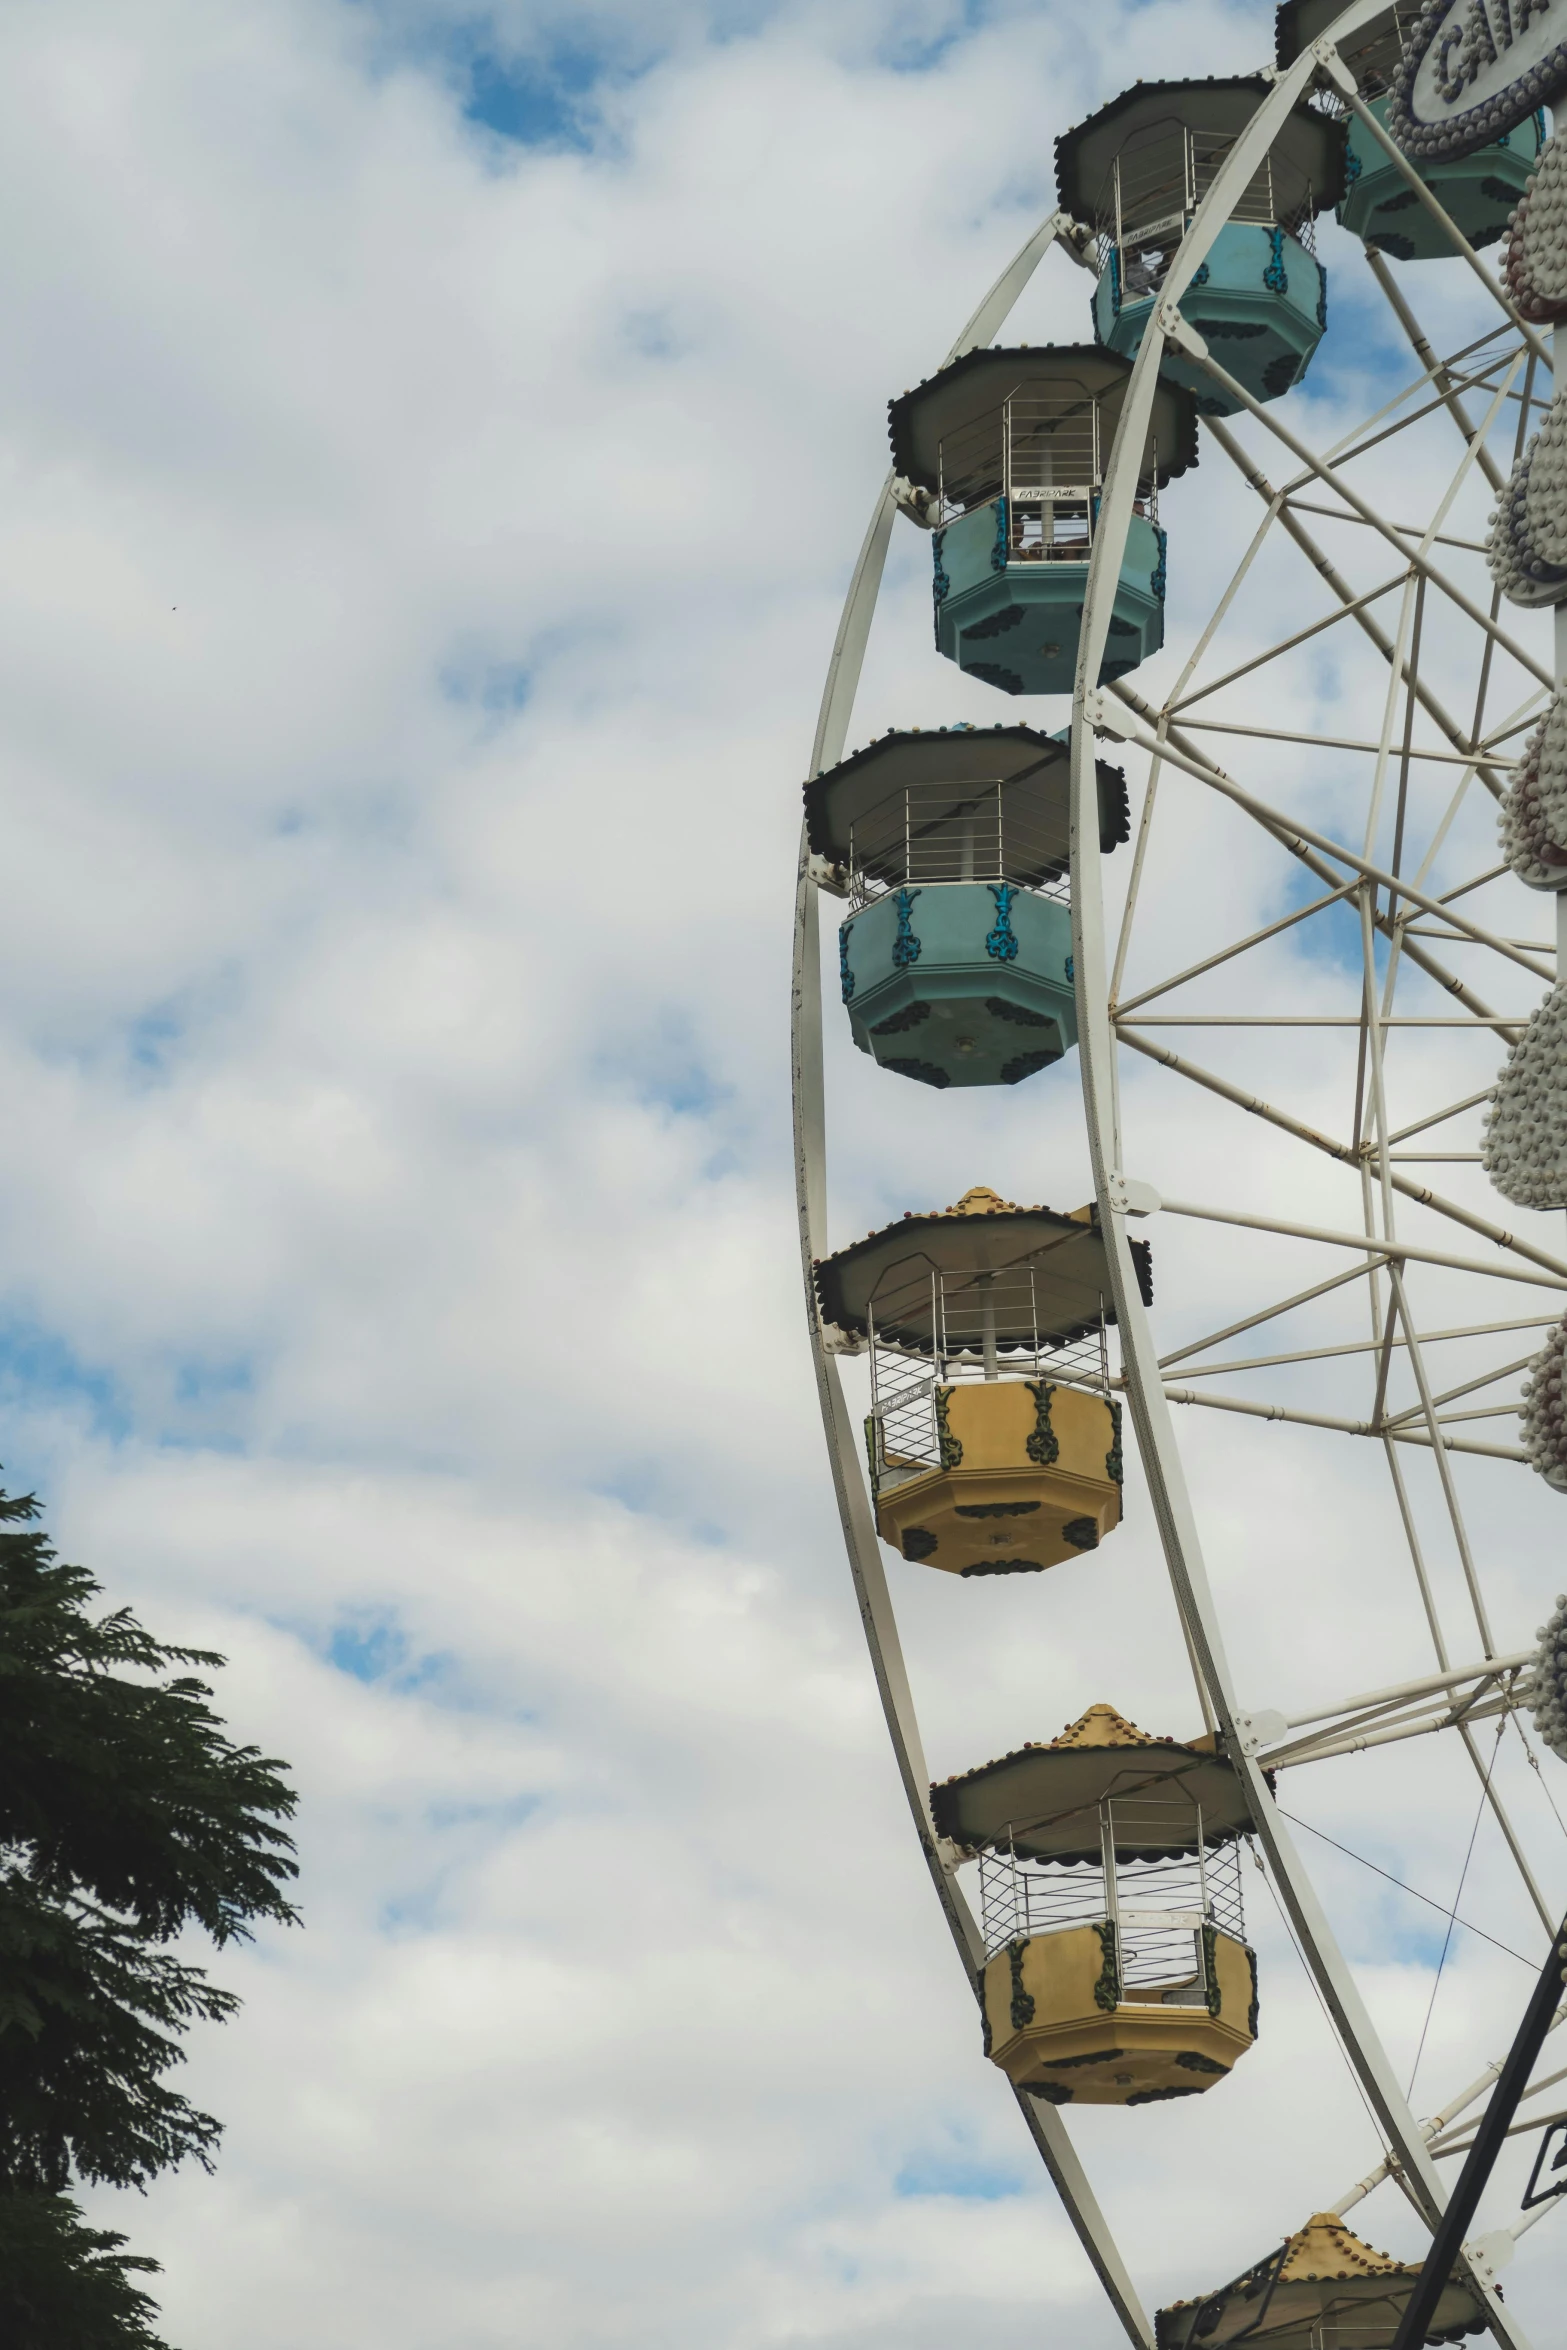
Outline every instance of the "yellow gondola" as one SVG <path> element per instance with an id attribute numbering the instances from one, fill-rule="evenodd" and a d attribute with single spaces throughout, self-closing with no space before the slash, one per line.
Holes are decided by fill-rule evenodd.
<path id="1" fill-rule="evenodd" d="M 1258 2005 L 1256 1963 L 1245 1936 L 1237 1840 L 1251 1825 L 1243 1787 L 1212 1739 L 1189 1744 L 1145 1735 L 1107 1704 L 1095 1704 L 1049 1744 L 1030 1746 L 931 1789 L 935 1824 L 961 1851 L 979 1855 L 981 1920 L 987 1954 L 980 1981 L 986 2053 L 1014 2083 L 1056 2103 L 1134 2105 L 1201 2093 L 1223 2078 L 1256 2040 Z"/>
<path id="2" fill-rule="evenodd" d="M 1156 2350 L 1219 2350 L 1244 2342 L 1250 2350 L 1390 2350 L 1420 2269 L 1376 2251 L 1353 2234 L 1333 2211 L 1318 2213 L 1266 2259 L 1203 2300 L 1176 2303 L 1156 2313 Z M 1487 2329 L 1478 2294 L 1456 2274 L 1446 2284 L 1424 2342 L 1449 2345 Z"/>
<path id="3" fill-rule="evenodd" d="M 817 1264 L 816 1276 L 823 1319 L 849 1348 L 869 1345 L 873 1382 L 867 1441 L 879 1534 L 906 1558 L 962 1575 L 1037 1571 L 1096 1548 L 1121 1516 L 1120 1406 L 1109 1395 L 1106 1345 L 1108 1272 L 1096 1212 L 1017 1207 L 976 1186 L 951 1209 L 910 1216 Z M 1145 1296 L 1152 1294 L 1148 1244 L 1131 1246 Z"/>

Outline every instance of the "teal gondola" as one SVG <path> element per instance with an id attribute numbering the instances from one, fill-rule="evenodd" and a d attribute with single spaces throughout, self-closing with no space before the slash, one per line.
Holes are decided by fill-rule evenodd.
<path id="1" fill-rule="evenodd" d="M 933 1087 L 1014 1084 L 1061 1059 L 1077 1041 L 1077 1022 L 1069 892 L 1069 762 L 1065 741 L 1022 725 L 889 732 L 805 786 L 806 837 L 822 883 L 851 902 L 838 939 L 841 991 L 855 1044 L 885 1068 Z M 1128 837 L 1128 795 L 1121 771 L 1097 762 L 1099 848 L 1107 852 Z"/>
<path id="2" fill-rule="evenodd" d="M 1379 141 L 1361 121 L 1348 120 L 1344 191 L 1335 214 L 1341 226 L 1373 248 L 1400 262 L 1453 257 L 1456 248 Z M 1471 246 L 1478 249 L 1498 241 L 1523 193 L 1548 131 L 1543 114 L 1537 113 L 1494 142 L 1469 154 L 1419 160 L 1416 171 Z M 1339 43 L 1370 113 L 1385 124 L 1392 81 L 1403 56 L 1402 28 L 1413 28 L 1418 9 L 1390 9 Z M 1342 0 L 1285 0 L 1276 19 L 1276 50 L 1280 67 L 1290 64 L 1304 46 L 1328 31 L 1342 9 Z"/>
<path id="3" fill-rule="evenodd" d="M 969 674 L 1009 694 L 1064 694 L 1073 691 L 1089 564 L 1098 525 L 1103 478 L 1132 367 L 1127 358 L 1090 346 L 972 350 L 888 407 L 893 464 L 904 508 L 933 526 L 933 591 L 937 648 Z M 1195 407 L 1190 392 L 1161 380 L 1140 461 L 1136 498 L 1115 592 L 1099 682 L 1123 676 L 1162 646 L 1167 542 L 1158 520 L 1158 488 L 1197 461 Z"/>
<path id="4" fill-rule="evenodd" d="M 1138 84 L 1057 141 L 1057 189 L 1064 209 L 1093 231 L 1099 271 L 1093 302 L 1094 331 L 1100 344 L 1129 357 L 1137 353 L 1178 247 L 1236 139 L 1268 92 L 1261 77 Z M 1241 191 L 1180 300 L 1181 312 L 1208 342 L 1217 361 L 1258 401 L 1279 397 L 1302 378 L 1327 326 L 1327 278 L 1314 250 L 1316 215 L 1337 203 L 1344 186 L 1344 134 L 1341 122 L 1302 103 L 1285 118 L 1267 156 Z M 1202 412 L 1229 415 L 1241 405 L 1193 362 L 1171 349 L 1163 360 L 1164 373 L 1191 389 Z"/>

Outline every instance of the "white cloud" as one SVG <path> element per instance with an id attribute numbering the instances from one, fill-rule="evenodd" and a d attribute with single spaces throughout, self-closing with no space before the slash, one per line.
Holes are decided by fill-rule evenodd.
<path id="1" fill-rule="evenodd" d="M 884 450 L 883 401 L 930 368 L 977 294 L 1050 201 L 1053 136 L 1130 76 L 1241 68 L 1269 53 L 1264 9 L 840 7 L 466 10 L 282 0 L 35 5 L 0 25 L 6 333 L 0 355 L 0 833 L 10 852 L 0 953 L 5 1454 L 13 1483 L 40 1483 L 64 1545 L 161 1631 L 225 1649 L 228 1716 L 299 1775 L 305 1928 L 221 1961 L 247 2011 L 192 2047 L 188 2083 L 230 2123 L 218 2178 L 178 2177 L 114 2217 L 160 2257 L 170 2340 L 325 2350 L 645 2343 L 933 2350 L 979 2320 L 1000 2350 L 1066 2324 L 1086 2350 L 1118 2339 L 977 2034 L 889 1769 L 815 1429 L 788 1186 L 785 1011 L 790 877 L 815 690 Z M 1219 2280 L 1371 2163 L 1374 2140 L 1259 1883 L 1265 2039 L 1220 2098 L 1073 2123 L 1151 2303 Z M 1302 1704 L 1360 1681 L 1359 1653 L 1427 1655 L 1377 1463 L 1333 1439 L 1188 1413 L 1181 1430 L 1243 1681 L 1261 1702 Z M 891 1566 L 935 1770 L 958 1769 L 1109 1697 L 1152 1727 L 1197 1727 L 1148 1514 L 1134 1487 L 1126 1529 L 1091 1568 L 1019 1593 Z M 985 1181 L 1071 1205 L 1089 1188 L 1072 1086 L 955 1103 L 873 1071 L 830 1029 L 838 1235 Z M 1291 1807 L 1424 1890 L 1449 1897 L 1476 1793 L 1464 1761 L 1329 1765 Z M 1330 1223 L 1350 1212 L 1351 1179 L 1148 1071 L 1127 1080 L 1145 1163 L 1198 1199 L 1275 1187 Z M 1189 960 L 1182 909 L 1221 871 L 1237 905 L 1280 911 L 1285 880 L 1253 830 L 1168 783 L 1148 955 Z M 921 550 L 897 542 L 854 733 L 995 711 L 929 652 Z M 1401 2064 L 1419 2040 L 1432 1948 L 1409 1905 L 1325 1845 L 1311 1854 Z M 1473 1463 L 1489 1586 L 1525 1638 L 1551 1584 L 1549 1498 Z M 1522 1971 L 1470 1943 L 1450 1962 L 1420 2079 L 1445 2086 L 1496 2050 Z M 1196 606 L 1254 516 L 1215 467 L 1171 494 L 1172 582 Z M 1251 1293 L 1240 1250 L 1160 1232 L 1160 1326 L 1193 1336 Z M 462 118 L 471 56 L 485 45 L 557 118 L 559 137 L 523 147 Z M 1086 280 L 1062 268 L 1030 291 L 1019 334 L 1086 335 Z M 1531 1930 L 1493 1841 L 1479 1845 L 1474 1912 L 1504 1940 Z M 1313 1007 L 1338 1002 L 1343 974 L 1281 946 L 1258 969 Z M 1275 756 L 1268 784 L 1346 822 L 1346 781 Z M 1295 1100 L 1337 1132 L 1348 1115 L 1338 1061 L 1303 1057 Z M 1299 586 L 1274 575 L 1234 624 L 1238 659 Z M 1296 673 L 1299 700 L 1368 690 L 1349 659 Z M 1340 346 L 1377 373 L 1370 309 L 1343 301 Z M 1366 2233 L 1412 2250 L 1412 2221 L 1386 2194 Z M 1558 2284 L 1543 2229 L 1518 2306 Z M 1350 359 L 1311 396 L 1354 413 Z"/>

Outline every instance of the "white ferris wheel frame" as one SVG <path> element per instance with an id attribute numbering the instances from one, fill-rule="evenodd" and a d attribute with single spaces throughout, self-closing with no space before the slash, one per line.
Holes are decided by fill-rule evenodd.
<path id="1" fill-rule="evenodd" d="M 1465 1449 L 1522 1461 L 1521 1452 L 1449 1433 L 1432 1393 L 1402 1284 L 1411 1261 L 1567 1290 L 1567 1263 L 1449 1201 L 1441 1211 L 1509 1254 L 1499 1263 L 1395 1239 L 1392 1195 L 1431 1196 L 1390 1166 L 1387 1131 L 1371 1162 L 1188 1064 L 1114 1019 L 1099 847 L 1095 739 L 1103 733 L 1145 749 L 1245 808 L 1342 899 L 1373 882 L 1484 943 L 1550 984 L 1551 969 L 1370 861 L 1257 801 L 1128 684 L 1096 687 L 1165 344 L 1218 375 L 1227 392 L 1399 554 L 1406 583 L 1432 579 L 1468 618 L 1548 688 L 1563 676 L 1567 606 L 1557 607 L 1554 676 L 1438 571 L 1430 553 L 1450 494 L 1417 545 L 1216 365 L 1176 307 L 1290 112 L 1324 71 L 1368 135 L 1379 142 L 1548 373 L 1551 357 L 1362 102 L 1335 44 L 1385 12 L 1385 0 L 1358 0 L 1282 72 L 1224 160 L 1177 249 L 1131 371 L 1093 535 L 1071 721 L 1071 905 L 1079 1059 L 1095 1194 L 1106 1244 L 1125 1395 L 1201 1702 L 1241 1777 L 1274 1884 L 1323 2004 L 1383 2136 L 1385 2158 L 1333 2206 L 1342 2213 L 1391 2174 L 1432 2229 L 1447 2197 L 1433 2154 L 1459 2150 L 1464 2115 L 1495 2081 L 1494 2064 L 1422 2125 L 1401 2088 L 1269 1783 L 1269 1766 L 1453 1725 L 1482 1770 L 1470 1725 L 1514 1703 L 1507 1692 L 1530 1653 L 1496 1654 L 1463 1531 L 1447 1455 Z M 1399 1430 L 1225 1399 L 1221 1407 L 1382 1438 L 1412 1546 L 1394 1440 L 1430 1448 L 1451 1510 L 1485 1656 L 1455 1667 L 1438 1640 L 1438 1672 L 1290 1724 L 1251 1719 L 1236 1693 L 1176 1436 L 1171 1404 L 1219 1401 L 1168 1382 L 1128 1251 L 1128 1218 L 1154 1209 L 1245 1225 L 1351 1252 L 1352 1273 L 1381 1272 L 1390 1296 L 1384 1364 L 1397 1318 L 1420 1391 L 1420 1410 Z M 792 1080 L 799 1231 L 819 1399 L 852 1578 L 893 1749 L 927 1868 L 972 1989 L 985 1955 L 981 1933 L 930 1812 L 928 1771 L 849 1401 L 817 1307 L 812 1266 L 828 1252 L 819 873 L 802 830 L 797 889 L 792 999 Z M 1118 1037 L 1309 1143 L 1360 1166 L 1366 1214 L 1358 1234 L 1160 1199 L 1122 1167 L 1116 1060 Z M 1020 2088 L 1016 2101 L 1081 2243 L 1131 2343 L 1153 2350 L 1153 2329 L 1058 2108 Z M 815 776 L 842 758 L 897 507 L 890 473 L 871 513 L 828 665 L 809 771 Z M 1058 210 L 1030 237 L 969 319 L 946 362 L 993 340 L 1053 245 L 1092 272 L 1082 230 Z M 1342 616 L 1356 614 L 1391 666 L 1474 771 L 1485 761 L 1416 676 L 1402 622 L 1397 643 L 1381 634 L 1297 518 L 1264 480 L 1258 491 L 1333 590 Z M 1472 461 L 1499 487 L 1495 466 L 1380 256 L 1367 254 L 1438 400 L 1460 419 Z M 1497 2295 L 1495 2238 L 1465 2247 L 1464 2262 L 1496 2340 L 1510 2350 L 1532 2350 L 1526 2333 Z M 1472 1021 L 1512 1043 L 1521 1031 L 1411 941 L 1401 951 L 1444 985 Z M 1547 1932 L 1555 1926 L 1505 1812 L 1486 1784 L 1497 1818 Z M 1206 420 L 1217 441 L 1257 489 L 1260 477 L 1225 427 Z M 1381 1022 L 1369 1017 L 1372 1086 L 1380 1093 Z M 1567 890 L 1557 898 L 1559 967 L 1567 969 Z M 1385 767 L 1394 704 L 1391 690 L 1380 760 Z"/>

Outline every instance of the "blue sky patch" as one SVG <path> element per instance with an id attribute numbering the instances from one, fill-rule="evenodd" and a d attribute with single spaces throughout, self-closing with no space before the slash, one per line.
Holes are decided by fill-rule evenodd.
<path id="1" fill-rule="evenodd" d="M 247 1396 L 254 1392 L 254 1366 L 248 1358 L 235 1358 L 219 1361 L 192 1359 L 175 1365 L 174 1392 L 179 1403 L 199 1404 L 239 1396 Z"/>
<path id="2" fill-rule="evenodd" d="M 171 1048 L 184 1033 L 184 1025 L 169 1005 L 163 1005 L 149 1010 L 132 1023 L 127 1033 L 127 1044 L 130 1057 L 137 1067 L 151 1074 L 163 1074 L 167 1067 Z"/>
<path id="3" fill-rule="evenodd" d="M 465 1700 L 454 1679 L 454 1659 L 448 1652 L 417 1652 L 393 1609 L 368 1607 L 347 1611 L 339 1617 L 324 1640 L 304 1634 L 334 1668 L 368 1685 L 391 1683 L 399 1694 L 419 1693 L 434 1696 L 443 1706 L 469 1711 L 473 1700 Z M 481 1702 L 473 1710 L 492 1710 Z"/>
<path id="4" fill-rule="evenodd" d="M 476 706 L 492 715 L 510 714 L 524 707 L 532 691 L 531 670 L 522 662 L 455 657 L 444 666 L 439 677 L 440 691 L 449 702 Z"/>
<path id="5" fill-rule="evenodd" d="M 615 1049 L 595 1055 L 595 1074 L 608 1084 L 629 1089 L 639 1103 L 664 1110 L 679 1118 L 711 1119 L 735 1101 L 735 1087 L 717 1077 L 706 1063 L 693 1023 L 675 1006 L 667 1006 L 660 1010 L 650 1009 L 641 1029 L 617 1042 Z"/>
<path id="6" fill-rule="evenodd" d="M 131 1432 L 132 1417 L 116 1379 L 108 1370 L 84 1362 L 64 1339 L 22 1319 L 0 1319 L 0 1397 L 23 1402 L 31 1414 L 52 1404 L 85 1407 L 92 1434 L 118 1442 Z"/>
<path id="7" fill-rule="evenodd" d="M 655 359 L 676 359 L 686 355 L 692 347 L 690 340 L 677 332 L 667 308 L 630 311 L 623 317 L 620 332 L 625 343 L 639 356 Z"/>
<path id="8" fill-rule="evenodd" d="M 523 146 L 586 149 L 591 145 L 588 98 L 605 62 L 587 52 L 561 51 L 546 61 L 523 59 L 504 60 L 491 51 L 477 50 L 468 61 L 464 118 L 501 138 Z"/>
<path id="9" fill-rule="evenodd" d="M 361 1615 L 340 1621 L 329 1637 L 325 1654 L 335 1668 L 369 1684 L 398 1675 L 408 1659 L 408 1640 L 389 1611 L 367 1611 Z"/>
<path id="10" fill-rule="evenodd" d="M 988 13 L 987 0 L 958 0 L 947 23 L 940 32 L 925 38 L 895 35 L 885 42 L 880 53 L 882 62 L 892 71 L 915 74 L 931 71 L 942 63 L 948 54 L 985 23 Z"/>
<path id="11" fill-rule="evenodd" d="M 945 2152 L 915 2156 L 905 2163 L 893 2179 L 893 2192 L 900 2199 L 941 2197 L 994 2202 L 1019 2195 L 1023 2188 L 1022 2178 L 1014 2166 L 986 2161 L 979 2156 L 952 2149 Z"/>

